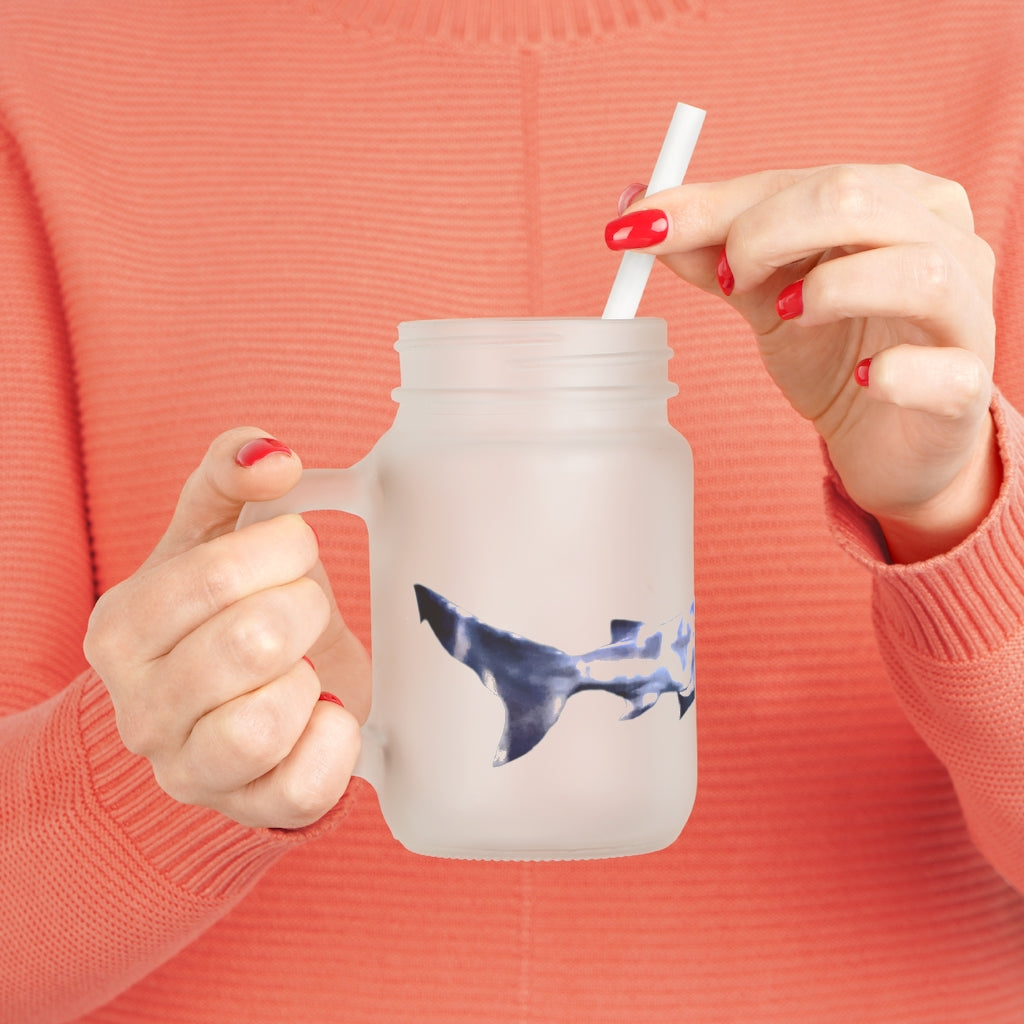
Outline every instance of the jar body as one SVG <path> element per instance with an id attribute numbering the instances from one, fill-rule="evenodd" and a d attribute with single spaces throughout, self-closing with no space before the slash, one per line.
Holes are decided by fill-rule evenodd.
<path id="1" fill-rule="evenodd" d="M 383 766 L 376 784 L 383 813 L 395 836 L 413 852 L 455 857 L 541 859 L 617 856 L 660 849 L 676 839 L 693 805 L 696 783 L 696 737 L 693 677 L 692 463 L 689 446 L 666 420 L 665 347 L 661 344 L 659 369 L 623 386 L 623 374 L 608 363 L 579 387 L 561 366 L 556 386 L 517 383 L 507 369 L 513 350 L 494 352 L 493 386 L 451 387 L 451 373 L 424 387 L 408 387 L 404 352 L 400 412 L 362 467 L 374 496 L 369 523 L 374 677 L 374 700 L 368 735 L 381 745 Z M 549 364 L 565 355 L 556 333 L 545 342 Z M 629 357 L 631 338 L 622 330 L 615 342 Z M 522 358 L 539 367 L 546 356 L 533 350 Z"/>

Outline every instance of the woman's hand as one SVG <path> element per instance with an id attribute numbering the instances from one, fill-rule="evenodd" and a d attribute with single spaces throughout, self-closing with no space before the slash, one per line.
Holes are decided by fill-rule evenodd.
<path id="1" fill-rule="evenodd" d="M 131 577 L 102 596 L 92 616 L 85 642 L 86 656 L 110 690 L 121 735 L 128 749 L 149 759 L 159 786 L 179 801 L 213 808 L 246 825 L 293 828 L 312 823 L 330 809 L 346 790 L 359 750 L 358 722 L 352 713 L 321 697 L 320 672 L 357 714 L 365 714 L 369 700 L 368 657 L 342 620 L 319 560 L 317 537 L 299 516 L 287 515 L 234 531 L 235 521 L 245 501 L 271 499 L 286 493 L 298 480 L 302 465 L 289 449 L 247 427 L 219 436 L 185 486 L 169 529 L 145 564 Z"/>
<path id="2" fill-rule="evenodd" d="M 708 291 L 724 295 L 752 326 L 766 368 L 795 409 L 815 425 L 851 498 L 880 522 L 894 561 L 914 561 L 945 551 L 966 537 L 986 515 L 999 490 L 1001 470 L 990 413 L 995 336 L 992 302 L 994 259 L 990 247 L 974 234 L 972 213 L 964 190 L 957 184 L 903 166 L 838 166 L 805 170 L 764 172 L 720 183 L 685 185 L 638 201 L 607 228 L 606 237 L 612 248 L 643 248 L 660 256 L 679 276 Z"/>

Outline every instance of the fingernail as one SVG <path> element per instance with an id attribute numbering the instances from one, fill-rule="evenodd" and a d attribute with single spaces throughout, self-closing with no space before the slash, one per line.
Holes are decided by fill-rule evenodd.
<path id="1" fill-rule="evenodd" d="M 716 275 L 720 288 L 724 295 L 729 296 L 731 295 L 735 286 L 734 276 L 729 265 L 725 248 L 723 246 L 716 268 Z"/>
<path id="2" fill-rule="evenodd" d="M 858 385 L 865 387 L 869 384 L 869 370 L 872 359 L 867 358 L 860 361 L 855 368 L 855 379 Z"/>
<path id="3" fill-rule="evenodd" d="M 322 691 L 317 700 L 330 702 L 344 708 L 343 702 L 335 695 L 326 691 Z"/>
<path id="4" fill-rule="evenodd" d="M 779 294 L 776 305 L 778 316 L 784 320 L 791 320 L 800 316 L 803 312 L 803 300 L 802 296 L 803 282 L 802 279 L 788 286 Z"/>
<path id="5" fill-rule="evenodd" d="M 291 455 L 292 451 L 289 447 L 276 439 L 263 437 L 252 440 L 243 445 L 236 455 L 235 460 L 238 465 L 248 469 L 268 456 L 277 453 Z"/>
<path id="6" fill-rule="evenodd" d="M 314 672 L 316 671 L 314 664 L 308 656 L 303 656 L 301 660 L 305 661 Z"/>
<path id="7" fill-rule="evenodd" d="M 618 214 L 621 216 L 625 211 L 642 193 L 646 192 L 647 185 L 642 183 L 632 183 L 623 190 L 618 199 L 617 206 Z"/>
<path id="8" fill-rule="evenodd" d="M 616 251 L 647 248 L 663 241 L 668 235 L 668 218 L 662 210 L 646 209 L 633 212 L 610 222 L 605 228 L 605 240 L 609 248 Z"/>

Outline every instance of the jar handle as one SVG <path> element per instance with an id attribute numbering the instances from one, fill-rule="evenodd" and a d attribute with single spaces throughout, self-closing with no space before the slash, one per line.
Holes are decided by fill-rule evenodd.
<path id="1" fill-rule="evenodd" d="M 325 510 L 334 510 L 354 514 L 366 520 L 370 514 L 372 503 L 370 477 L 364 460 L 347 469 L 312 469 L 304 470 L 298 483 L 286 494 L 279 498 L 261 502 L 250 502 L 244 506 L 239 516 L 236 529 L 283 514 Z"/>

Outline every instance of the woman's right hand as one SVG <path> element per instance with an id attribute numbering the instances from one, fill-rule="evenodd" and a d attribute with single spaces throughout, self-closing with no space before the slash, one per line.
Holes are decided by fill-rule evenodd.
<path id="1" fill-rule="evenodd" d="M 298 828 L 315 822 L 335 804 L 347 788 L 360 747 L 358 720 L 369 709 L 369 659 L 359 642 L 344 624 L 320 562 L 317 536 L 298 515 L 285 515 L 234 531 L 243 503 L 280 497 L 298 481 L 302 464 L 290 450 L 251 428 L 239 428 L 218 437 L 183 489 L 170 527 L 149 558 L 134 575 L 105 593 L 95 606 L 85 641 L 85 656 L 109 689 L 125 747 L 150 760 L 157 783 L 177 801 L 212 808 L 247 826 Z M 320 675 L 344 698 L 346 709 L 322 699 Z"/>

